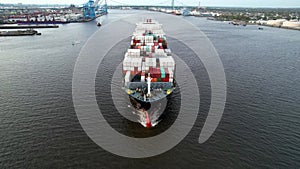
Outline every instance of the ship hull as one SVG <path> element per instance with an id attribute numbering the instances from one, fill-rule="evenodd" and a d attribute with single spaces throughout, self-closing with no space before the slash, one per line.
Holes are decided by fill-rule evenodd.
<path id="1" fill-rule="evenodd" d="M 130 102 L 137 111 L 138 115 L 138 120 L 143 127 L 151 128 L 155 126 L 160 122 L 161 118 L 164 113 L 164 107 L 165 107 L 167 103 L 166 102 L 164 106 L 162 103 L 162 99 L 150 102 L 145 102 L 133 97 L 129 95 Z M 169 95 L 164 98 L 167 99 L 167 98 Z"/>
<path id="2" fill-rule="evenodd" d="M 170 92 L 166 93 L 166 91 L 160 91 L 156 93 L 156 97 L 152 97 L 151 101 L 146 98 L 145 97 L 143 101 L 143 97 L 140 96 L 142 95 L 137 95 L 134 93 L 128 94 L 131 103 L 133 107 L 137 110 L 139 119 L 138 121 L 145 127 L 150 128 L 156 126 L 159 122 L 164 112 L 164 108 L 166 107 L 168 99 L 172 94 L 175 89 L 176 83 L 175 79 L 172 85 L 173 87 L 166 90 Z"/>

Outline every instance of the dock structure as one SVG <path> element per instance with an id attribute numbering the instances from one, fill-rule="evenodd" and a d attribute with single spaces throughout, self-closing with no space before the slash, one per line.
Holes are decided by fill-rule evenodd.
<path id="1" fill-rule="evenodd" d="M 56 25 L 7 25 L 9 26 L 5 25 L 0 25 L 0 29 L 26 29 L 41 28 L 57 28 L 60 26 Z"/>
<path id="2" fill-rule="evenodd" d="M 31 30 L 24 30 L 8 31 L 0 31 L 0 37 L 3 36 L 28 36 L 37 35 L 41 35 L 41 33 L 39 33 L 35 30 L 29 29 Z"/>

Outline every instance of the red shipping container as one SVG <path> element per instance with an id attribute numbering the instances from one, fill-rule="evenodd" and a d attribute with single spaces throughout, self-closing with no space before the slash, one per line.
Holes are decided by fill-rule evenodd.
<path id="1" fill-rule="evenodd" d="M 130 74 L 134 76 L 134 75 L 141 74 L 141 71 L 130 71 Z"/>
<path id="2" fill-rule="evenodd" d="M 161 72 L 160 68 L 157 68 L 158 72 L 158 78 L 162 77 L 161 76 Z"/>
<path id="3" fill-rule="evenodd" d="M 154 68 L 150 67 L 152 68 L 149 68 L 149 72 L 151 77 L 154 77 L 155 75 L 154 76 L 155 72 Z"/>
<path id="4" fill-rule="evenodd" d="M 155 68 L 151 68 L 151 71 L 149 67 L 150 76 L 153 77 L 155 77 Z"/>
<path id="5" fill-rule="evenodd" d="M 164 82 L 169 82 L 169 78 L 162 78 L 161 81 Z"/>
<path id="6" fill-rule="evenodd" d="M 157 78 L 153 78 L 152 77 L 151 82 L 157 82 Z"/>
<path id="7" fill-rule="evenodd" d="M 165 70 L 165 74 L 166 78 L 169 78 L 169 72 L 168 68 L 163 69 Z"/>
<path id="8" fill-rule="evenodd" d="M 164 68 L 165 74 L 169 74 L 168 68 Z"/>
<path id="9" fill-rule="evenodd" d="M 135 71 L 130 71 L 131 76 L 132 75 L 135 75 Z"/>
<path id="10" fill-rule="evenodd" d="M 155 78 L 160 78 L 161 74 L 160 69 L 159 68 L 155 68 L 154 74 Z"/>
<path id="11" fill-rule="evenodd" d="M 157 71 L 156 68 L 151 69 L 153 70 L 152 73 L 151 77 L 156 78 Z"/>
<path id="12" fill-rule="evenodd" d="M 153 71 L 153 67 L 151 66 L 149 66 L 149 71 L 152 75 Z"/>

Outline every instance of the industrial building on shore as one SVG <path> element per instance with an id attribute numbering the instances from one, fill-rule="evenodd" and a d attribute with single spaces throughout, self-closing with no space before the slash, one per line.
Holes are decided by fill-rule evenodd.
<path id="1" fill-rule="evenodd" d="M 251 23 L 261 25 L 276 27 L 280 27 L 284 28 L 300 30 L 300 22 L 297 20 L 289 20 L 289 21 L 285 19 L 279 19 L 275 20 L 263 20 L 253 21 L 249 21 L 249 23 Z"/>

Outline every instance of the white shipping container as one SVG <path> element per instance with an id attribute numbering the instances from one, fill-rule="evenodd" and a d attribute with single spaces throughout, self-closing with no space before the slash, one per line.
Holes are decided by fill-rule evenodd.
<path id="1" fill-rule="evenodd" d="M 155 34 L 157 36 L 163 37 L 164 36 L 164 32 L 161 30 L 153 30 L 153 34 Z"/>
<path id="2" fill-rule="evenodd" d="M 145 41 L 144 40 L 144 36 L 138 35 L 136 35 L 135 38 L 137 40 Z M 136 34 L 141 34 L 142 33 L 138 33 Z"/>
<path id="3" fill-rule="evenodd" d="M 145 62 L 147 66 L 151 66 L 156 67 L 156 58 L 147 58 L 146 57 Z"/>
<path id="4" fill-rule="evenodd" d="M 168 70 L 170 75 L 172 74 L 173 76 L 174 68 L 170 68 L 169 66 Z"/>
<path id="5" fill-rule="evenodd" d="M 166 63 L 168 64 L 168 67 L 173 67 L 174 65 L 174 63 L 170 62 Z"/>
<path id="6" fill-rule="evenodd" d="M 167 58 L 159 58 L 160 65 L 165 65 L 167 62 L 168 61 Z"/>
<path id="7" fill-rule="evenodd" d="M 140 49 L 128 49 L 128 55 L 136 55 L 140 56 Z"/>
<path id="8" fill-rule="evenodd" d="M 141 82 L 145 82 L 145 76 L 141 76 Z"/>
<path id="9" fill-rule="evenodd" d="M 164 49 L 159 49 L 155 48 L 155 53 L 160 54 L 164 54 L 165 53 Z"/>
<path id="10" fill-rule="evenodd" d="M 167 67 L 174 67 L 175 65 L 174 59 L 171 57 L 168 57 L 164 58 L 160 58 L 160 64 Z"/>
<path id="11" fill-rule="evenodd" d="M 163 58 L 167 57 L 166 53 L 154 53 L 155 57 Z"/>
<path id="12" fill-rule="evenodd" d="M 145 62 L 142 62 L 142 66 L 145 67 Z"/>
<path id="13" fill-rule="evenodd" d="M 156 67 L 156 63 L 152 63 L 154 62 L 150 63 L 149 62 L 149 66 Z"/>
<path id="14" fill-rule="evenodd" d="M 145 62 L 156 62 L 156 58 L 145 58 Z"/>
<path id="15" fill-rule="evenodd" d="M 130 82 L 130 71 L 127 71 L 125 77 L 124 78 L 125 82 Z"/>
<path id="16" fill-rule="evenodd" d="M 151 47 L 155 45 L 153 44 L 155 43 L 150 42 L 146 43 L 146 46 L 151 46 Z"/>
<path id="17" fill-rule="evenodd" d="M 171 50 L 169 49 L 165 49 L 166 54 L 167 53 L 171 53 Z"/>

